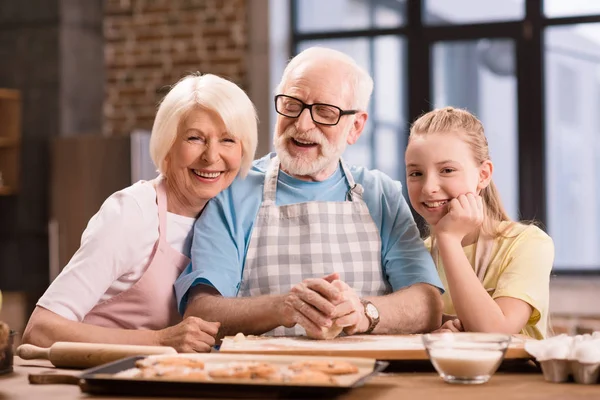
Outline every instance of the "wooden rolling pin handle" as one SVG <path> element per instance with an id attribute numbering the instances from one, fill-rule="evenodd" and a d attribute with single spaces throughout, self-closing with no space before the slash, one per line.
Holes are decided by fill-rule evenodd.
<path id="1" fill-rule="evenodd" d="M 43 348 L 29 344 L 23 344 L 18 347 L 16 351 L 16 355 L 23 359 L 27 360 L 38 359 L 44 359 L 49 360 L 50 354 L 50 348 Z"/>
<path id="2" fill-rule="evenodd" d="M 28 375 L 28 379 L 30 384 L 66 384 L 77 385 L 79 382 L 79 377 L 75 375 L 55 373 L 51 372 L 45 372 L 47 373 L 31 374 Z"/>

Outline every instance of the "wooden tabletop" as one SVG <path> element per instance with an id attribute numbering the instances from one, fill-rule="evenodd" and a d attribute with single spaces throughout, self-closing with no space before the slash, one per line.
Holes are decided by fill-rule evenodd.
<path id="1" fill-rule="evenodd" d="M 416 360 L 429 360 L 421 334 L 401 335 L 378 335 L 371 334 L 365 335 L 340 336 L 330 340 L 313 340 L 305 336 L 283 337 L 259 336 L 243 336 L 241 340 L 234 336 L 228 336 L 224 338 L 220 348 L 220 353 L 272 355 L 313 355 L 333 357 L 361 357 L 399 361 Z M 531 357 L 524 348 L 527 339 L 522 335 L 512 335 L 512 339 L 503 359 L 530 359 Z"/>
<path id="2" fill-rule="evenodd" d="M 337 398 L 343 400 L 371 399 L 376 400 L 422 399 L 461 400 L 475 399 L 494 400 L 521 399 L 525 400 L 581 399 L 600 399 L 600 385 L 581 385 L 572 383 L 556 384 L 545 382 L 541 374 L 523 373 L 497 373 L 488 383 L 481 385 L 452 385 L 445 383 L 434 372 L 404 373 L 384 373 L 374 378 L 362 387 L 354 389 Z M 35 385 L 28 384 L 28 375 L 52 372 L 77 374 L 78 371 L 57 369 L 48 362 L 42 361 L 25 361 L 15 356 L 15 369 L 13 373 L 0 376 L 0 400 L 27 399 L 63 400 L 80 399 L 93 399 L 94 397 L 81 392 L 78 386 L 65 384 Z M 117 397 L 122 400 L 138 400 L 151 399 L 146 397 Z M 103 396 L 97 398 L 108 399 L 113 397 Z"/>

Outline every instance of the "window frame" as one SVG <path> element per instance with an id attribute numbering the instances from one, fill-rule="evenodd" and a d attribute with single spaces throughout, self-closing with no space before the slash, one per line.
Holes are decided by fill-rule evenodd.
<path id="1" fill-rule="evenodd" d="M 517 106 L 518 180 L 519 212 L 522 220 L 536 220 L 543 229 L 547 226 L 545 116 L 544 34 L 546 27 L 600 22 L 600 14 L 549 18 L 544 15 L 544 0 L 524 0 L 525 13 L 522 20 L 450 25 L 426 25 L 422 18 L 425 7 L 424 0 L 405 0 L 406 9 L 405 24 L 397 27 L 303 33 L 298 31 L 297 9 L 299 0 L 290 0 L 290 53 L 296 55 L 300 42 L 312 40 L 365 38 L 373 39 L 385 35 L 399 35 L 405 39 L 407 54 L 406 86 L 407 90 L 407 121 L 413 121 L 423 113 L 431 110 L 432 89 L 431 56 L 433 45 L 437 42 L 484 39 L 510 39 L 514 41 L 516 50 Z M 562 266 L 552 272 L 562 275 L 600 275 L 600 264 L 593 269 Z M 384 2 L 388 0 L 365 0 L 371 2 Z M 375 140 L 375 130 L 370 139 Z M 416 216 L 421 226 L 420 218 Z"/>

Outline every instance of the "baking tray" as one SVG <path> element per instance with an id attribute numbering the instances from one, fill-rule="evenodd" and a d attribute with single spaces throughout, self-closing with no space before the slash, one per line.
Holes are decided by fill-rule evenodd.
<path id="1" fill-rule="evenodd" d="M 366 358 L 292 356 L 219 354 L 204 354 L 182 355 L 179 356 L 197 358 L 207 362 L 227 363 L 232 362 L 268 362 L 283 365 L 288 365 L 296 361 L 313 360 L 342 360 L 351 362 L 358 366 L 359 373 L 345 376 L 336 376 L 339 385 L 320 385 L 289 383 L 270 383 L 266 382 L 234 381 L 221 382 L 215 381 L 200 381 L 196 382 L 169 380 L 147 380 L 132 378 L 113 377 L 117 373 L 135 367 L 136 361 L 147 357 L 144 356 L 133 356 L 81 372 L 79 385 L 82 391 L 86 393 L 104 395 L 164 396 L 169 397 L 177 396 L 246 398 L 250 397 L 257 398 L 281 398 L 332 397 L 345 393 L 353 388 L 362 386 L 368 380 L 387 367 L 388 363 Z"/>

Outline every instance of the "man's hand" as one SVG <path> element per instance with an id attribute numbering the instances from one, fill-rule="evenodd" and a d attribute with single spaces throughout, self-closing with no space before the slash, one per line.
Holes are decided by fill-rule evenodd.
<path id="1" fill-rule="evenodd" d="M 293 287 L 289 293 L 283 297 L 283 305 L 281 308 L 281 317 L 282 325 L 286 327 L 292 327 L 298 324 L 306 330 L 308 336 L 321 339 L 325 337 L 324 331 L 332 326 L 334 317 L 336 316 L 336 307 L 343 302 L 341 291 L 331 283 L 339 278 L 339 274 L 334 273 L 322 278 L 315 278 L 307 279 Z"/>
<path id="2" fill-rule="evenodd" d="M 343 300 L 337 306 L 333 316 L 335 324 L 341 327 L 344 327 L 344 331 L 347 335 L 351 335 L 364 332 L 369 328 L 369 321 L 364 312 L 364 307 L 358 295 L 353 288 L 349 286 L 344 282 L 336 279 L 332 284 L 341 291 Z"/>
<path id="3" fill-rule="evenodd" d="M 220 322 L 208 322 L 200 318 L 191 316 L 186 318 L 177 325 L 157 331 L 157 340 L 159 345 L 164 346 L 169 346 L 174 348 L 181 353 L 210 352 L 215 343 L 215 337 L 217 334 L 220 326 Z"/>

